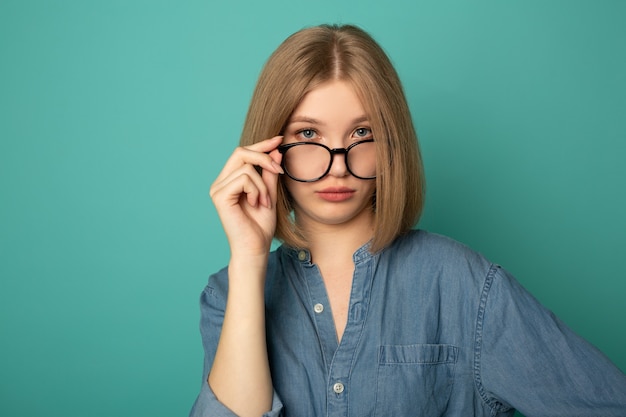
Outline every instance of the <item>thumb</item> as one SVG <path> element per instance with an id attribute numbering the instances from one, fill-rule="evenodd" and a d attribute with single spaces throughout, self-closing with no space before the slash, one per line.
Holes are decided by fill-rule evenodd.
<path id="1" fill-rule="evenodd" d="M 271 207 L 275 207 L 277 199 L 277 195 L 278 181 L 279 174 L 264 169 L 262 172 L 262 176 L 263 180 L 268 188 L 269 195 L 271 202 Z M 282 160 L 282 155 L 278 150 L 274 150 L 268 154 L 274 160 L 279 166 Z"/>

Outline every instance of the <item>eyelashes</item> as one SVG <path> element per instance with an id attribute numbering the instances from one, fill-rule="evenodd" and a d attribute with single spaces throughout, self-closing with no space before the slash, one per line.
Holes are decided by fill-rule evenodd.
<path id="1" fill-rule="evenodd" d="M 295 136 L 299 139 L 307 140 L 311 140 L 321 137 L 315 128 L 304 128 L 296 131 Z M 358 127 L 352 132 L 351 137 L 359 139 L 366 139 L 372 137 L 372 132 L 371 128 L 367 127 Z"/>
<path id="2" fill-rule="evenodd" d="M 370 128 L 362 127 L 360 127 L 354 130 L 353 136 L 355 134 L 360 138 L 366 138 L 370 136 L 372 136 L 372 132 Z"/>
<path id="3" fill-rule="evenodd" d="M 296 132 L 296 136 L 308 140 L 314 139 L 319 134 L 313 129 L 305 128 L 307 129 L 300 129 L 300 130 Z"/>

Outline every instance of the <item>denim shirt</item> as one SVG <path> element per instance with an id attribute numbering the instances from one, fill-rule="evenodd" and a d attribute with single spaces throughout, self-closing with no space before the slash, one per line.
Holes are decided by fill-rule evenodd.
<path id="1" fill-rule="evenodd" d="M 451 239 L 421 231 L 414 231 L 399 238 L 383 252 L 371 255 L 366 244 L 352 255 L 355 266 L 347 322 L 342 339 L 338 342 L 328 297 L 318 267 L 312 263 L 308 252 L 282 246 L 270 255 L 266 284 L 266 325 L 268 352 L 274 391 L 273 407 L 264 416 L 304 417 L 337 416 L 348 417 L 381 416 L 512 416 L 515 408 L 527 416 L 626 416 L 626 376 L 600 352 L 575 334 L 517 283 L 505 270 Z M 228 287 L 227 269 L 211 276 L 201 296 L 201 331 L 205 354 L 202 388 L 190 415 L 218 417 L 236 415 L 217 400 L 206 381 L 215 354 L 223 319 Z"/>

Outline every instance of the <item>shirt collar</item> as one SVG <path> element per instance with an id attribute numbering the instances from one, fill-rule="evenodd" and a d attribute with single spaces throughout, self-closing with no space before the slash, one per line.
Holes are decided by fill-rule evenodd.
<path id="1" fill-rule="evenodd" d="M 311 265 L 311 255 L 309 250 L 305 248 L 296 248 L 288 246 L 284 244 L 280 246 L 280 250 L 287 254 L 291 258 L 298 262 Z M 353 256 L 353 260 L 355 265 L 362 262 L 366 261 L 372 258 L 373 256 L 369 250 L 372 241 L 368 241 L 354 252 Z"/>

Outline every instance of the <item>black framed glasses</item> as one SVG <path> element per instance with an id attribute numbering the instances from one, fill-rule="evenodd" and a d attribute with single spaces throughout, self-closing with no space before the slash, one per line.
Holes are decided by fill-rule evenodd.
<path id="1" fill-rule="evenodd" d="M 367 180 L 376 178 L 376 147 L 373 138 L 356 142 L 345 148 L 330 148 L 320 143 L 314 142 L 299 142 L 279 145 L 278 150 L 283 156 L 281 165 L 286 174 L 293 180 L 301 182 L 314 182 L 320 180 L 330 172 L 335 154 L 344 154 L 346 167 L 350 174 L 357 178 Z"/>

